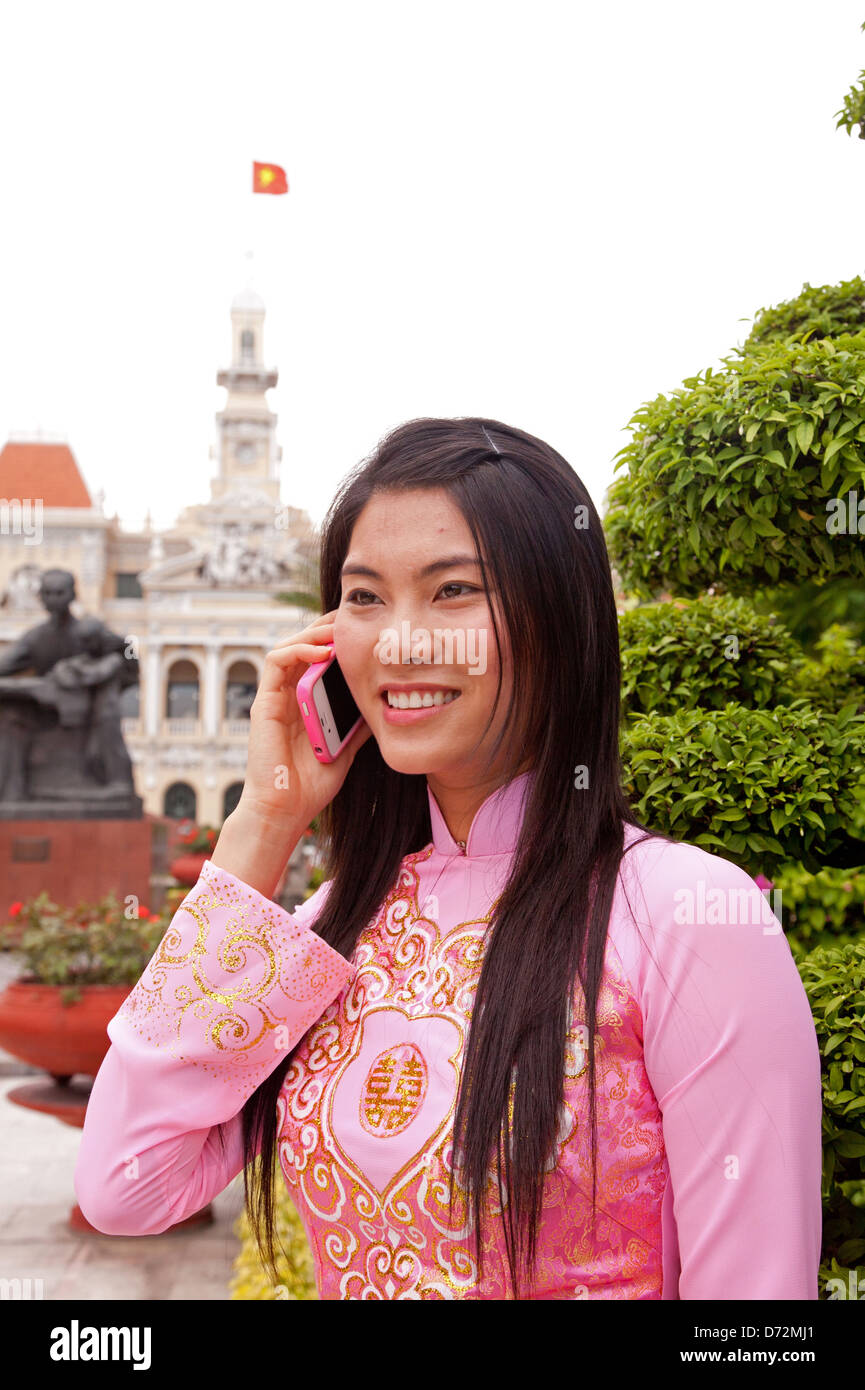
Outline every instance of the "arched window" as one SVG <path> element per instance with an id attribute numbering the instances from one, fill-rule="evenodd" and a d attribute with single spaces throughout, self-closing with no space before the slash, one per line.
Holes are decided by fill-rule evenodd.
<path id="1" fill-rule="evenodd" d="M 186 782 L 174 782 L 164 792 L 163 813 L 168 818 L 179 820 L 188 819 L 192 821 L 196 820 L 197 799 L 195 789 Z"/>
<path id="2" fill-rule="evenodd" d="M 166 717 L 173 719 L 197 719 L 199 715 L 199 682 L 197 667 L 190 660 L 177 660 L 172 663 L 169 669 L 166 692 Z"/>
<path id="3" fill-rule="evenodd" d="M 231 720 L 249 719 L 249 711 L 257 690 L 257 673 L 251 662 L 243 660 L 233 662 L 228 671 L 226 681 L 224 718 Z"/>
<path id="4" fill-rule="evenodd" d="M 243 788 L 243 782 L 234 782 L 227 787 L 223 796 L 223 819 L 227 818 L 235 809 L 239 801 Z"/>
<path id="5" fill-rule="evenodd" d="M 255 353 L 255 343 L 253 330 L 248 329 L 244 329 L 241 334 L 241 356 L 243 360 L 253 361 Z"/>

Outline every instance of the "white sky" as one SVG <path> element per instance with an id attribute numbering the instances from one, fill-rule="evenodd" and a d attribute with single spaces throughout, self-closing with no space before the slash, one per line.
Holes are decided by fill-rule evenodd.
<path id="1" fill-rule="evenodd" d="M 0 445 L 10 434 L 40 429 L 66 437 L 93 492 L 104 487 L 108 512 L 137 523 L 151 506 L 157 526 L 169 525 L 183 505 L 208 499 L 215 414 L 226 399 L 214 376 L 229 359 L 229 302 L 246 281 L 245 249 L 255 249 L 254 286 L 266 301 L 265 358 L 280 371 L 270 399 L 283 449 L 282 498 L 320 521 L 342 476 L 393 425 L 419 415 L 487 414 L 546 438 L 572 463 L 600 507 L 633 410 L 730 351 L 758 307 L 864 272 L 865 143 L 836 129 L 834 115 L 865 62 L 864 0 L 840 0 L 819 10 L 811 0 L 726 0 L 721 6 L 675 0 L 560 3 L 492 0 L 342 0 L 339 4 L 292 0 L 151 0 L 139 7 L 98 0 L 5 4 L 0 19 L 0 267 Z M 292 190 L 282 198 L 251 194 L 252 160 L 281 163 Z"/>

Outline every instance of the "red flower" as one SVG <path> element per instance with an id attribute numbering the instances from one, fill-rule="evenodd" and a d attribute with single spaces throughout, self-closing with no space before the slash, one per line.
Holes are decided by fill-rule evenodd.
<path id="1" fill-rule="evenodd" d="M 138 915 L 140 919 L 149 919 L 152 915 L 147 907 L 139 906 Z"/>
<path id="2" fill-rule="evenodd" d="M 24 902 L 18 901 L 11 903 L 9 910 L 9 916 L 16 916 L 21 910 Z"/>

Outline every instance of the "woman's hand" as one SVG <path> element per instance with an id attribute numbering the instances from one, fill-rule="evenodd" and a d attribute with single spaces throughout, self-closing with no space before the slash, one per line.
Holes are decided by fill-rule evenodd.
<path id="1" fill-rule="evenodd" d="M 267 654 L 263 675 L 250 711 L 250 732 L 246 776 L 237 810 L 248 809 L 269 820 L 284 818 L 287 823 L 303 820 L 306 825 L 336 796 L 359 748 L 373 732 L 364 720 L 334 763 L 323 764 L 315 757 L 296 699 L 296 687 L 309 665 L 326 660 L 333 642 L 333 628 L 336 609 L 314 620 L 307 628 L 278 644 Z"/>

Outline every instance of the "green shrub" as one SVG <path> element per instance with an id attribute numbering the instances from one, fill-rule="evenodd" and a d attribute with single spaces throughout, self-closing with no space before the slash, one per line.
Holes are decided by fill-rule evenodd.
<path id="1" fill-rule="evenodd" d="M 781 893 L 782 924 L 794 955 L 800 957 L 823 945 L 838 945 L 859 939 L 865 928 L 865 869 L 822 868 L 818 873 L 811 873 L 799 864 L 785 864 L 774 875 L 774 888 Z"/>
<path id="2" fill-rule="evenodd" d="M 838 1297 L 834 1287 L 831 1293 L 827 1292 L 827 1280 L 840 1280 L 845 1291 L 843 1296 L 861 1299 L 861 1290 L 865 1289 L 865 1265 L 858 1267 L 846 1268 L 839 1265 L 834 1256 L 830 1260 L 822 1262 L 818 1274 L 818 1299 L 834 1299 Z"/>
<path id="3" fill-rule="evenodd" d="M 605 523 L 611 559 L 626 589 L 649 600 L 664 589 L 689 598 L 719 583 L 732 593 L 831 576 L 865 578 L 865 549 L 857 531 L 829 535 L 830 501 L 855 491 L 861 498 L 865 476 L 865 331 L 858 334 L 803 343 L 788 341 L 768 343 L 751 355 L 727 358 L 722 371 L 708 370 L 686 380 L 682 388 L 643 405 L 629 421 L 634 436 L 618 455 L 617 469 L 627 464 L 630 472 L 610 486 Z"/>
<path id="4" fill-rule="evenodd" d="M 865 939 L 835 947 L 819 947 L 797 963 L 813 1016 L 821 1057 L 823 1100 L 823 1151 L 822 1194 L 824 1213 L 823 1265 L 835 1260 L 844 1271 L 865 1263 Z"/>
<path id="5" fill-rule="evenodd" d="M 748 599 L 726 595 L 646 603 L 625 611 L 619 616 L 623 711 L 628 716 L 653 711 L 668 714 L 683 708 L 722 708 L 731 701 L 759 709 L 803 699 L 835 714 L 848 704 L 865 713 L 865 649 L 842 624 L 833 624 L 820 635 L 813 655 L 806 654 L 775 613 L 760 613 Z"/>
<path id="6" fill-rule="evenodd" d="M 793 698 L 791 679 L 797 663 L 802 661 L 800 648 L 773 615 L 760 615 L 745 598 L 703 596 L 691 601 L 679 600 L 644 605 L 621 614 L 619 626 L 622 667 L 622 695 L 624 711 L 630 715 L 653 711 L 667 715 L 685 707 L 721 708 L 733 701 L 760 709 Z"/>
<path id="7" fill-rule="evenodd" d="M 865 329 L 865 280 L 858 276 L 848 281 L 837 284 L 812 287 L 806 281 L 799 295 L 774 307 L 760 310 L 755 317 L 753 327 L 743 346 L 743 352 L 748 355 L 764 344 L 794 336 L 818 339 L 858 333 Z"/>
<path id="8" fill-rule="evenodd" d="M 688 709 L 669 716 L 652 713 L 634 717 L 623 725 L 621 740 L 625 790 L 640 819 L 651 828 L 731 858 L 752 874 L 763 873 L 769 877 L 787 861 L 800 862 L 813 873 L 821 869 L 833 848 L 843 844 L 856 807 L 865 750 L 865 719 L 847 708 L 834 718 L 802 701 L 770 710 L 753 710 L 731 703 L 722 710 Z"/>
<path id="9" fill-rule="evenodd" d="M 851 135 L 856 128 L 860 139 L 865 139 L 865 70 L 859 73 L 858 82 L 850 87 L 846 95 L 841 109 L 835 113 L 838 118 L 835 129 L 843 128 Z M 865 21 L 859 28 L 865 31 Z"/>
<path id="10" fill-rule="evenodd" d="M 824 708 L 837 712 L 847 704 L 853 704 L 860 713 L 865 707 L 865 646 L 860 645 L 847 628 L 840 624 L 831 624 L 817 639 L 815 656 L 804 657 L 794 667 L 791 683 L 797 694 Z"/>
<path id="11" fill-rule="evenodd" d="M 833 625 L 843 625 L 857 645 L 865 642 L 865 585 L 857 579 L 835 577 L 829 584 L 813 580 L 793 586 L 787 585 L 756 591 L 750 598 L 759 612 L 774 613 L 798 643 L 813 652 L 822 634 Z"/>

